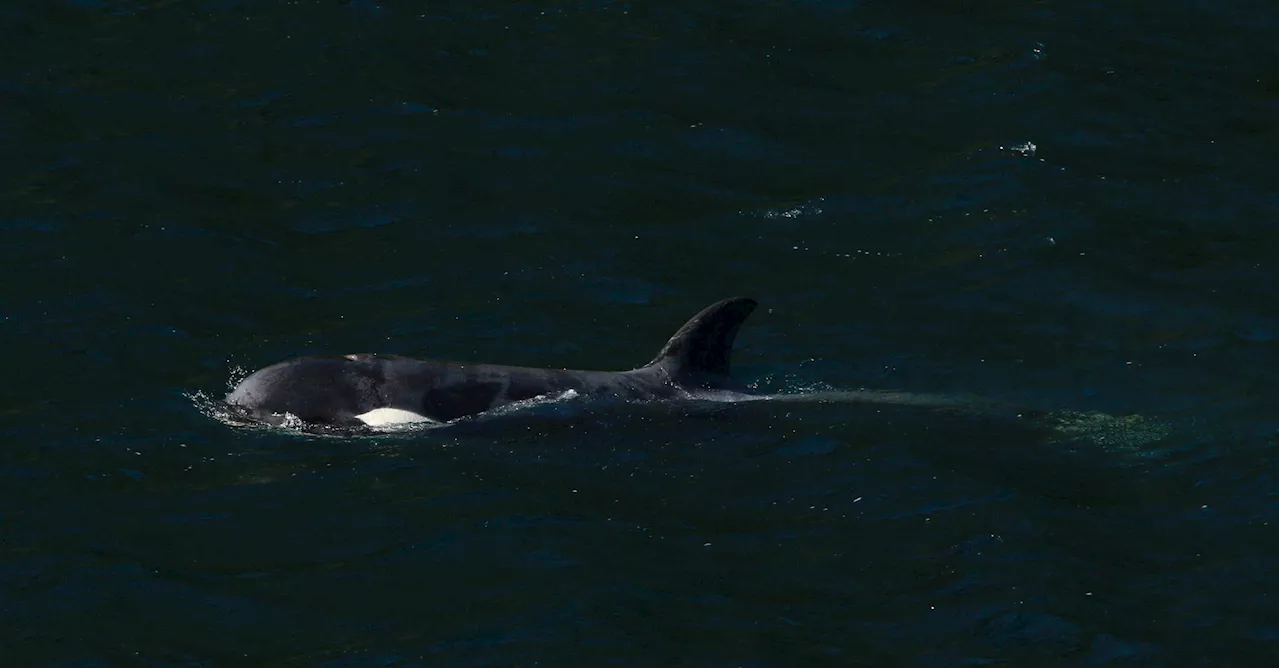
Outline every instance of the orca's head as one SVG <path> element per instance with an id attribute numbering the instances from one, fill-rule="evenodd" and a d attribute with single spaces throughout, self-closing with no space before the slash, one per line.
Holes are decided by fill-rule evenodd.
<path id="1" fill-rule="evenodd" d="M 354 417 L 376 406 L 380 380 L 376 365 L 343 357 L 309 357 L 282 362 L 257 371 L 240 382 L 225 399 L 233 413 L 257 422 L 275 425 L 283 424 L 290 415 L 308 423 L 343 425 L 357 422 Z"/>

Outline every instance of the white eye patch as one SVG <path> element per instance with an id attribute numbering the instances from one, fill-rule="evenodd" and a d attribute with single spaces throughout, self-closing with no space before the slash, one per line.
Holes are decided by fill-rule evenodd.
<path id="1" fill-rule="evenodd" d="M 370 426 L 383 426 L 423 422 L 435 422 L 429 418 L 406 410 L 387 407 L 375 409 L 355 417 Z"/>

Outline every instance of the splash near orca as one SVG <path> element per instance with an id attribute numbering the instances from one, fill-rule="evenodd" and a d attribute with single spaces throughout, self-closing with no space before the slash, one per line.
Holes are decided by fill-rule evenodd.
<path id="1" fill-rule="evenodd" d="M 339 427 L 379 426 L 418 422 L 446 422 L 542 396 L 567 393 L 635 399 L 667 399 L 683 397 L 701 391 L 747 392 L 730 374 L 731 349 L 738 330 L 757 305 L 753 299 L 738 297 L 719 301 L 698 313 L 676 332 L 648 365 L 622 372 L 535 368 L 450 362 L 377 354 L 307 357 L 281 362 L 254 372 L 238 384 L 225 399 L 229 407 L 245 419 L 273 425 L 285 424 L 291 418 L 308 423 Z"/>

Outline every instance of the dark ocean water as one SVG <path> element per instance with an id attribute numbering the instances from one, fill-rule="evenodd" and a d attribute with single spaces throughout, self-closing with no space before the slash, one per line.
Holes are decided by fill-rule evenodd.
<path id="1" fill-rule="evenodd" d="M 0 662 L 7 666 L 207 665 L 426 666 L 1253 666 L 1277 665 L 1277 19 L 1275 2 L 706 3 L 77 1 L 6 4 L 0 15 L 0 344 L 8 352 L 0 424 Z M 711 301 L 738 293 L 762 301 L 738 340 L 735 374 L 761 391 L 798 395 L 794 400 L 723 404 L 595 405 L 574 399 L 428 431 L 341 438 L 226 426 L 209 406 L 247 371 L 300 354 L 368 351 L 535 366 L 618 369 L 644 364 L 683 320 Z M 1051 437 L 1005 418 L 842 400 L 833 391 L 864 389 L 992 399 L 1077 417 Z"/>

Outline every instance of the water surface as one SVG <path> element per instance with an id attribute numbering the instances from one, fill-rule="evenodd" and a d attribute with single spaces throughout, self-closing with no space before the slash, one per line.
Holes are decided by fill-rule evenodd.
<path id="1" fill-rule="evenodd" d="M 9 354 L 0 412 L 0 652 L 10 665 L 890 665 L 1276 665 L 1276 8 L 1263 2 L 980 3 L 954 8 L 911 3 L 263 3 L 103 0 L 20 4 L 0 11 L 0 343 Z M 219 397 L 243 373 L 296 355 L 369 351 L 508 364 L 621 370 L 645 363 L 683 320 L 710 302 L 739 293 L 761 300 L 736 349 L 737 376 L 759 390 L 813 400 L 592 406 L 569 400 L 435 430 L 346 438 L 228 427 L 190 397 Z M 1078 435 L 1063 439 L 1000 417 L 821 397 L 864 390 L 986 400 L 1114 421 L 1066 424 Z"/>

